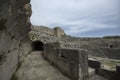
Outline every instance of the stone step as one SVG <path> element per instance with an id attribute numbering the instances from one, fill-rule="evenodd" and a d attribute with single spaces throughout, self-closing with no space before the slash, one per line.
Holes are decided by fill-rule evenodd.
<path id="1" fill-rule="evenodd" d="M 89 67 L 88 69 L 89 77 L 89 78 L 95 75 L 96 73 L 95 74 L 95 69 Z"/>

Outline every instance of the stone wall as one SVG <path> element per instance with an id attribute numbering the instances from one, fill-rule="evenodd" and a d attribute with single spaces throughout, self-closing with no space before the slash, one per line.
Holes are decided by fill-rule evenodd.
<path id="1" fill-rule="evenodd" d="M 60 27 L 56 27 L 52 29 L 53 28 L 49 28 L 45 26 L 38 26 L 32 25 L 31 28 L 33 31 L 38 31 L 39 32 L 46 33 L 48 35 L 59 37 L 64 36 L 65 35 L 64 30 L 63 31 Z"/>
<path id="2" fill-rule="evenodd" d="M 60 43 L 56 43 L 58 42 L 54 43 L 48 43 L 44 45 L 44 57 L 52 64 L 53 64 L 65 74 L 69 76 L 72 80 L 79 80 L 79 79 L 83 80 L 87 80 L 88 78 L 88 58 L 87 53 L 83 50 L 72 49 L 68 49 L 60 48 Z"/>
<path id="3" fill-rule="evenodd" d="M 54 34 L 58 37 L 64 36 L 67 35 L 63 32 L 65 31 L 60 28 L 61 27 L 55 27 L 54 30 Z"/>
<path id="4" fill-rule="evenodd" d="M 54 35 L 54 33 L 53 29 L 49 28 L 45 26 L 38 26 L 32 25 L 31 28 L 32 30 L 42 32 L 50 35 Z"/>
<path id="5" fill-rule="evenodd" d="M 28 37 L 28 33 L 30 30 L 30 26 L 29 28 L 30 24 L 31 26 L 29 18 L 31 14 L 31 5 L 28 3 L 31 1 L 27 0 L 0 0 L 0 80 L 10 80 L 12 76 L 16 70 L 20 65 L 20 64 L 23 60 L 27 54 L 29 54 L 31 50 L 30 42 L 31 44 L 31 42 Z"/>

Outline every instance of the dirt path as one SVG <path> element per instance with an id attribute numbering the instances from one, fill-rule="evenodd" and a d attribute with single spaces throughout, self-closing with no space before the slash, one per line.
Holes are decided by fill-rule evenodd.
<path id="1" fill-rule="evenodd" d="M 69 78 L 65 76 L 57 69 L 53 66 L 51 65 L 45 60 L 44 59 L 42 55 L 42 52 L 38 51 L 34 52 L 33 52 L 27 56 L 25 60 L 22 64 L 20 68 L 17 72 L 16 75 L 18 79 L 19 80 L 70 80 Z"/>

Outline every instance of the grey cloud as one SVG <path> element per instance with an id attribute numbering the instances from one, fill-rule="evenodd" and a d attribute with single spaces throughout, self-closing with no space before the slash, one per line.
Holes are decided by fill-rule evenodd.
<path id="1" fill-rule="evenodd" d="M 103 35 L 103 32 L 107 30 L 108 29 L 110 33 L 110 29 L 112 35 L 112 32 L 117 32 L 116 34 L 120 34 L 116 31 L 118 29 L 115 29 L 120 27 L 120 14 L 119 16 L 120 11 L 119 9 L 120 1 L 118 0 L 32 0 L 31 4 L 33 5 L 33 14 L 31 18 L 31 22 L 34 24 L 39 25 L 43 25 L 51 27 L 58 26 L 62 27 L 65 31 L 67 33 L 71 35 L 77 36 L 81 36 L 82 34 L 85 36 L 90 35 L 90 34 L 94 36 L 96 34 L 96 36 L 100 36 L 95 33 L 94 32 L 96 31 L 100 33 L 99 34 Z M 109 34 L 106 31 L 105 35 Z"/>

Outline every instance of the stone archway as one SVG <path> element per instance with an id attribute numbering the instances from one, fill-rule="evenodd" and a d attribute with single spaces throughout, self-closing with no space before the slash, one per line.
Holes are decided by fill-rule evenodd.
<path id="1" fill-rule="evenodd" d="M 42 43 L 44 42 L 38 41 L 33 41 L 32 44 L 32 50 L 35 51 L 43 51 L 44 44 Z"/>

